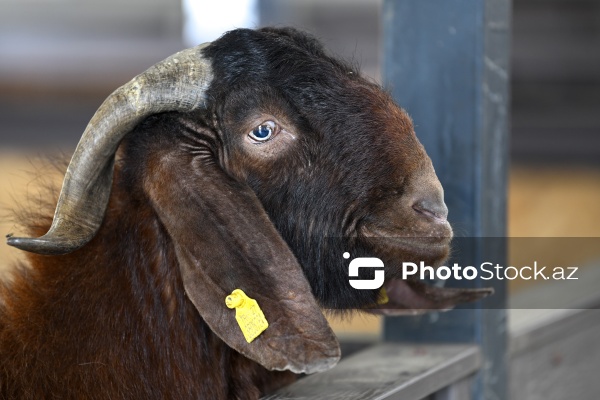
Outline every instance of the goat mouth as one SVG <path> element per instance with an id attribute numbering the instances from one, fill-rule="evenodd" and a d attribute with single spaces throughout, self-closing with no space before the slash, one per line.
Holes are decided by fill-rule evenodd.
<path id="1" fill-rule="evenodd" d="M 384 260 L 386 271 L 392 271 L 385 281 L 384 286 L 386 300 L 366 306 L 362 310 L 371 314 L 395 316 L 423 314 L 432 311 L 444 311 L 452 309 L 456 304 L 473 302 L 481 299 L 493 293 L 493 288 L 481 288 L 471 289 L 430 286 L 419 280 L 412 278 L 400 279 L 401 269 L 396 267 L 399 263 L 407 261 L 414 262 L 424 261 L 428 265 L 435 267 L 448 257 L 452 236 L 451 231 L 433 232 L 428 236 L 409 236 L 397 234 L 392 234 L 384 229 L 363 226 L 360 230 L 361 238 L 376 255 Z"/>
<path id="2" fill-rule="evenodd" d="M 447 311 L 453 308 L 456 304 L 473 302 L 486 297 L 494 292 L 492 288 L 478 288 L 474 289 L 454 288 L 450 288 L 430 286 L 418 280 L 405 280 L 394 278 L 386 281 L 383 287 L 387 297 L 384 301 L 365 308 L 363 311 L 377 315 L 397 316 L 408 315 L 418 315 L 433 311 Z"/>

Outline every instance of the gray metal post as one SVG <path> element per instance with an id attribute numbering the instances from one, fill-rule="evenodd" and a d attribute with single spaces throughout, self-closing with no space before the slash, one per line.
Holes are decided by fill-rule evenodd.
<path id="1" fill-rule="evenodd" d="M 458 236 L 475 239 L 458 241 L 456 255 L 468 266 L 488 259 L 502 264 L 506 259 L 504 239 L 478 240 L 482 237 L 504 238 L 506 234 L 506 197 L 508 114 L 508 81 L 511 5 L 509 0 L 384 0 L 383 18 L 384 36 L 384 80 L 398 103 L 404 107 L 414 119 L 417 135 L 431 157 L 445 191 L 445 199 L 450 211 L 449 218 Z M 483 305 L 467 306 L 450 312 L 413 318 L 389 318 L 385 320 L 384 333 L 386 340 L 421 342 L 467 342 L 480 344 L 484 357 L 483 368 L 474 383 L 473 399 L 507 399 L 506 368 L 506 287 L 502 281 L 493 283 L 497 293 Z M 468 281 L 469 286 L 490 286 L 490 282 Z M 466 286 L 464 280 L 447 283 L 453 286 Z"/>

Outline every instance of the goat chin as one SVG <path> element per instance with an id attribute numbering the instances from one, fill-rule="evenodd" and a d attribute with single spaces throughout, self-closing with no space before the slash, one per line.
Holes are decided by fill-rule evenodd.
<path id="1" fill-rule="evenodd" d="M 295 373 L 316 373 L 333 367 L 340 358 L 340 347 L 320 308 L 341 310 L 359 309 L 374 313 L 413 313 L 431 309 L 446 309 L 461 301 L 473 301 L 490 293 L 484 290 L 435 289 L 416 281 L 395 279 L 394 265 L 402 262 L 445 258 L 452 235 L 442 189 L 423 146 L 417 140 L 410 117 L 379 86 L 361 76 L 354 67 L 328 55 L 316 39 L 291 28 L 266 28 L 258 30 L 235 29 L 211 43 L 182 51 L 153 66 L 111 94 L 91 119 L 69 164 L 55 210 L 24 220 L 32 237 L 8 237 L 8 244 L 30 252 L 28 261 L 0 291 L 0 398 L 252 399 L 292 381 Z M 385 285 L 390 298 L 387 306 L 377 305 L 379 290 L 356 290 L 349 285 L 345 254 L 380 256 L 393 271 Z M 240 320 L 224 300 L 238 289 L 247 295 L 255 313 L 243 323 L 251 326 L 260 308 L 262 330 L 249 339 Z"/>

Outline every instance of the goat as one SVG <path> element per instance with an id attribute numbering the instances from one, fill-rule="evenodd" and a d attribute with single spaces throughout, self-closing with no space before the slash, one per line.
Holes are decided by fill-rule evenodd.
<path id="1" fill-rule="evenodd" d="M 8 237 L 8 244 L 30 252 L 28 266 L 16 269 L 14 278 L 3 286 L 0 307 L 0 397 L 7 399 L 107 399 L 253 399 L 293 380 L 294 373 L 313 373 L 332 368 L 340 358 L 339 345 L 320 308 L 361 309 L 374 313 L 398 314 L 448 308 L 459 302 L 477 300 L 490 292 L 484 289 L 443 289 L 399 279 L 399 262 L 419 260 L 437 266 L 447 257 L 452 236 L 441 186 L 408 116 L 381 87 L 362 77 L 355 68 L 328 55 L 315 38 L 290 28 L 265 28 L 258 30 L 233 30 L 215 41 L 176 54 L 159 63 L 112 93 L 93 116 L 75 151 L 65 175 L 54 217 L 40 216 L 28 230 L 36 238 Z M 373 253 L 384 261 L 389 302 L 379 306 L 380 290 L 356 290 L 349 286 L 346 251 L 356 257 Z M 252 340 L 247 340 L 225 300 L 237 288 L 256 301 L 269 325 Z"/>

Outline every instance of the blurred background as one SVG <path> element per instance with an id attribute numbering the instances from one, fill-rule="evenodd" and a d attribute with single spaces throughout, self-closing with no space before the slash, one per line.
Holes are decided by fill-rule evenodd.
<path id="1" fill-rule="evenodd" d="M 49 173 L 35 161 L 38 156 L 62 157 L 71 153 L 91 116 L 106 96 L 116 88 L 156 62 L 183 48 L 217 38 L 220 32 L 242 26 L 289 25 L 307 30 L 318 36 L 333 53 L 359 63 L 366 75 L 381 81 L 381 0 L 278 0 L 220 1 L 225 7 L 215 8 L 214 2 L 194 1 L 183 4 L 178 0 L 0 0 L 0 215 L 20 204 L 27 194 L 35 200 L 36 193 L 34 176 Z M 511 88 L 512 95 L 508 208 L 509 214 L 508 229 L 510 237 L 600 237 L 600 0 L 514 0 Z M 346 335 L 379 335 L 379 319 L 360 318 L 336 323 L 336 329 Z M 1 242 L 0 247 L 0 270 L 20 256 Z M 600 248 L 573 255 L 581 264 L 600 257 Z M 513 248 L 508 261 L 531 260 L 531 253 Z M 0 233 L 17 232 L 17 227 L 4 217 L 0 222 Z M 510 289 L 513 293 L 523 289 L 523 283 L 513 282 Z M 555 257 L 563 257 L 566 249 L 556 249 Z"/>

